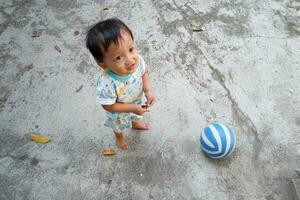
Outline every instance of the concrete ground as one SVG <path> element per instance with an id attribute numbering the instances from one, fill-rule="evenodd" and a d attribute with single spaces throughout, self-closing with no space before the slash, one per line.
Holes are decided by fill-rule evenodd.
<path id="1" fill-rule="evenodd" d="M 0 2 L 0 43 L 1 47 L 0 90 L 0 199 L 58 199 L 137 199 L 159 199 L 230 200 L 234 199 L 285 200 L 296 199 L 299 188 L 300 166 L 300 2 L 291 0 L 246 1 L 166 0 L 127 0 L 121 1 L 63 0 L 8 0 Z M 100 20 L 111 17 L 119 17 L 132 29 L 138 49 L 147 63 L 157 101 L 151 112 L 144 117 L 151 125 L 151 130 L 144 132 L 128 130 L 126 134 L 130 146 L 128 150 L 117 149 L 110 129 L 104 127 L 105 113 L 96 100 L 95 84 L 101 71 L 85 48 L 84 40 L 88 27 Z M 231 157 L 223 160 L 213 160 L 206 157 L 200 149 L 199 136 L 203 128 L 209 124 L 218 121 L 226 124 L 234 130 L 237 138 L 237 146 Z M 37 144 L 27 138 L 30 131 L 49 137 L 51 141 L 46 144 Z M 103 157 L 100 152 L 109 146 L 117 150 L 117 154 L 111 157 Z M 191 24 L 201 25 L 202 31 L 193 32 Z M 32 37 L 33 30 L 38 32 L 39 37 Z M 61 54 L 55 48 L 55 44 L 61 48 Z"/>

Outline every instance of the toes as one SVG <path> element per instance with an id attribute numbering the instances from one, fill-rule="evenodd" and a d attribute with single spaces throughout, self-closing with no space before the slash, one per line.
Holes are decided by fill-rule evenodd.
<path id="1" fill-rule="evenodd" d="M 125 140 L 124 136 L 116 136 L 116 143 L 119 148 L 123 149 L 127 149 L 128 147 L 128 145 L 126 139 Z"/>
<path id="2" fill-rule="evenodd" d="M 131 126 L 135 129 L 142 130 L 148 130 L 149 128 L 149 124 L 145 122 L 136 122 L 132 124 L 134 126 Z"/>
<path id="3" fill-rule="evenodd" d="M 147 124 L 146 123 L 143 129 L 148 130 L 149 129 L 149 125 Z"/>
<path id="4" fill-rule="evenodd" d="M 117 143 L 117 146 L 122 149 L 127 149 L 128 147 L 127 143 Z"/>

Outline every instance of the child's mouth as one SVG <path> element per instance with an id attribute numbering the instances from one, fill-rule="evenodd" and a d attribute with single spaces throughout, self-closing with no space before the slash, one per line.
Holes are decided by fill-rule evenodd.
<path id="1" fill-rule="evenodd" d="M 129 69 L 128 67 L 128 71 L 132 71 L 135 70 L 135 65 L 131 66 Z"/>

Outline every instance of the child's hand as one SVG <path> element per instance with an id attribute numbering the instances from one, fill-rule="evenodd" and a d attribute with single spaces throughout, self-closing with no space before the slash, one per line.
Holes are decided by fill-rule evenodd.
<path id="1" fill-rule="evenodd" d="M 145 93 L 145 95 L 147 100 L 146 104 L 149 108 L 150 107 L 154 104 L 155 100 L 155 98 L 152 92 L 149 92 Z"/>
<path id="2" fill-rule="evenodd" d="M 146 112 L 150 112 L 149 111 L 148 107 L 145 107 L 141 105 L 136 105 L 136 109 L 135 109 L 134 113 L 138 115 L 142 115 Z"/>

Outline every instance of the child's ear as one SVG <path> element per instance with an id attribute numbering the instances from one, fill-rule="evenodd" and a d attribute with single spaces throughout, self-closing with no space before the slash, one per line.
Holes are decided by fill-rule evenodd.
<path id="1" fill-rule="evenodd" d="M 104 69 L 106 68 L 106 64 L 102 61 L 100 60 L 98 60 L 96 61 L 99 66 Z"/>

